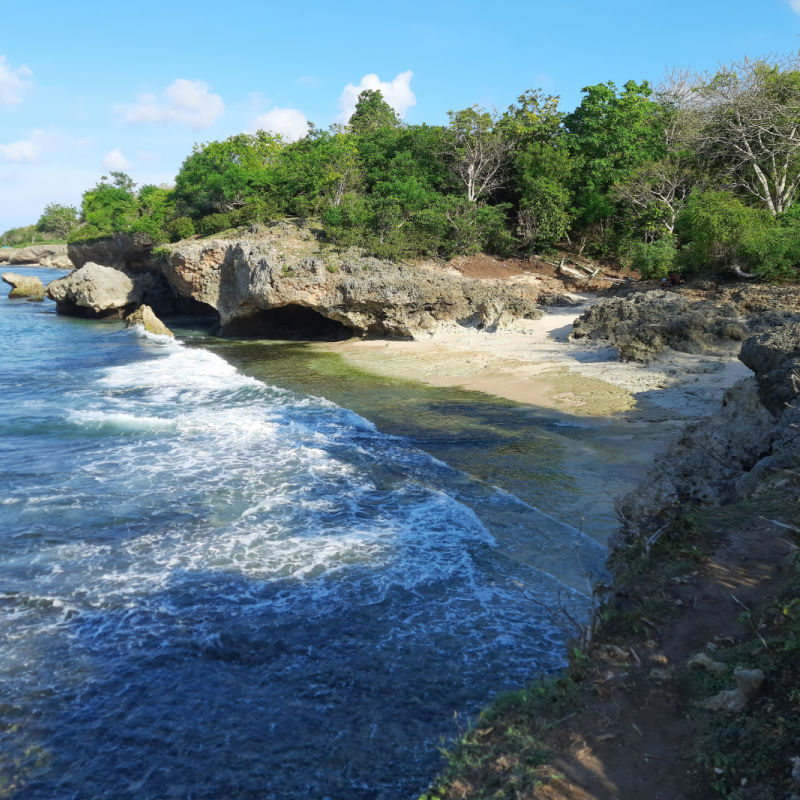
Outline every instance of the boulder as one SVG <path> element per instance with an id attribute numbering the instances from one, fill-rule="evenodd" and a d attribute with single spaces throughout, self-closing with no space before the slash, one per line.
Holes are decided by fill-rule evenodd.
<path id="1" fill-rule="evenodd" d="M 159 319 L 148 305 L 142 305 L 125 318 L 126 323 L 129 328 L 140 324 L 146 331 L 152 334 L 174 337 L 172 331 Z"/>
<path id="2" fill-rule="evenodd" d="M 660 290 L 636 292 L 624 297 L 615 297 L 599 302 L 574 321 L 572 339 L 585 338 L 609 342 L 618 348 L 621 359 L 647 363 L 667 349 L 694 354 L 723 355 L 734 355 L 749 332 L 746 322 L 732 304 L 719 304 L 707 301 L 691 301 L 677 293 Z"/>
<path id="3" fill-rule="evenodd" d="M 9 293 L 9 297 L 27 298 L 30 300 L 36 300 L 40 301 L 44 299 L 44 287 L 40 279 L 34 276 L 24 276 L 16 273 L 8 272 L 0 276 L 5 283 L 9 284 L 12 288 Z"/>
<path id="4" fill-rule="evenodd" d="M 137 286 L 129 275 L 117 269 L 90 262 L 65 277 L 52 282 L 47 286 L 46 295 L 57 302 L 57 313 L 94 317 L 122 317 L 134 306 L 140 304 L 143 292 L 141 286 Z"/>

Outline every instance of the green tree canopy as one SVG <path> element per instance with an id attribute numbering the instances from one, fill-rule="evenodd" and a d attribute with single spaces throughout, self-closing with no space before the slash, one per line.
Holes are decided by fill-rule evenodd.
<path id="1" fill-rule="evenodd" d="M 78 210 L 73 206 L 69 206 L 57 203 L 51 203 L 46 206 L 39 219 L 36 225 L 37 231 L 54 233 L 58 238 L 66 238 L 72 230 L 76 227 L 78 220 Z"/>
<path id="2" fill-rule="evenodd" d="M 367 134 L 380 128 L 391 127 L 398 127 L 401 122 L 395 111 L 385 100 L 381 91 L 367 89 L 360 93 L 357 102 L 356 107 L 349 120 L 350 129 L 357 134 Z"/>

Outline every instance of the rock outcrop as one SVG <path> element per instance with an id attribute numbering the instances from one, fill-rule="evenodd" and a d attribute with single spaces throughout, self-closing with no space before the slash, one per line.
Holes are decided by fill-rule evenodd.
<path id="1" fill-rule="evenodd" d="M 4 263 L 21 265 L 26 264 L 35 264 L 47 267 L 70 270 L 74 267 L 68 255 L 68 246 L 64 244 L 52 244 L 50 245 L 34 245 L 23 248 L 6 248 L 0 249 L 0 263 Z"/>
<path id="2" fill-rule="evenodd" d="M 44 286 L 39 278 L 34 276 L 24 276 L 16 273 L 8 272 L 1 275 L 0 278 L 12 287 L 8 297 L 28 298 L 26 299 L 40 301 L 44 299 Z"/>
<path id="3" fill-rule="evenodd" d="M 85 242 L 71 243 L 65 247 L 72 263 L 77 269 L 91 262 L 128 271 L 151 271 L 153 267 L 152 244 L 149 238 L 118 233 L 111 236 Z"/>
<path id="4" fill-rule="evenodd" d="M 148 305 L 142 305 L 137 309 L 125 318 L 127 328 L 134 327 L 138 325 L 144 328 L 144 330 L 152 334 L 174 337 L 172 331 L 159 319 Z"/>
<path id="5" fill-rule="evenodd" d="M 755 374 L 762 403 L 774 414 L 779 415 L 796 398 L 800 384 L 800 322 L 781 326 L 751 337 L 744 343 L 739 357 Z"/>
<path id="6" fill-rule="evenodd" d="M 620 359 L 647 362 L 669 348 L 685 353 L 715 355 L 735 355 L 750 332 L 746 321 L 734 305 L 726 303 L 720 304 L 707 301 L 692 301 L 677 293 L 656 290 L 634 293 L 626 297 L 616 297 L 601 301 L 589 309 L 574 322 L 572 337 L 576 339 L 587 338 L 611 343 L 619 349 Z"/>
<path id="7" fill-rule="evenodd" d="M 443 323 L 455 323 L 492 330 L 518 318 L 538 318 L 542 313 L 537 304 L 539 290 L 530 282 L 484 281 L 463 277 L 454 271 L 432 265 L 412 265 L 388 262 L 356 255 L 337 257 L 310 252 L 293 252 L 270 242 L 213 240 L 183 243 L 173 249 L 162 269 L 171 285 L 180 293 L 215 308 L 219 314 L 223 335 L 267 335 L 276 322 L 276 312 L 289 328 L 293 312 L 309 325 L 313 315 L 341 327 L 342 335 L 352 334 L 415 339 L 433 332 Z"/>
<path id="8" fill-rule="evenodd" d="M 798 371 L 800 364 L 800 324 L 791 323 L 752 337 L 745 341 L 739 358 L 756 373 L 725 392 L 721 408 L 715 415 L 688 426 L 683 435 L 656 463 L 652 471 L 637 488 L 618 502 L 619 511 L 631 534 L 644 523 L 650 524 L 672 508 L 699 503 L 725 503 L 748 496 L 765 476 L 774 476 L 779 481 L 782 469 L 794 468 L 800 441 L 800 407 Z"/>

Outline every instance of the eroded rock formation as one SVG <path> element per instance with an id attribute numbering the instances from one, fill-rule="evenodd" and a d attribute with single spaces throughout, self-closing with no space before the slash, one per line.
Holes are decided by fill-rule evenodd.
<path id="1" fill-rule="evenodd" d="M 12 287 L 8 297 L 27 298 L 31 300 L 44 300 L 44 287 L 40 279 L 34 276 L 24 276 L 16 273 L 9 272 L 1 274 L 0 279 Z"/>
<path id="2" fill-rule="evenodd" d="M 656 290 L 635 293 L 627 297 L 616 297 L 601 301 L 589 309 L 574 322 L 572 337 L 576 339 L 587 338 L 611 343 L 619 349 L 620 359 L 647 362 L 669 348 L 685 353 L 716 355 L 735 355 L 749 331 L 747 321 L 733 304 L 690 300 L 677 293 Z"/>
<path id="3" fill-rule="evenodd" d="M 240 242 L 215 240 L 199 242 L 186 242 L 174 248 L 162 268 L 169 281 L 181 295 L 191 297 L 218 310 L 223 333 L 234 335 L 268 335 L 277 320 L 269 312 L 290 308 L 307 310 L 341 326 L 352 334 L 414 339 L 431 333 L 443 323 L 455 323 L 493 329 L 517 318 L 538 318 L 542 313 L 537 304 L 539 292 L 531 282 L 482 281 L 463 277 L 453 271 L 430 265 L 407 265 L 354 255 L 338 258 L 319 254 L 295 253 L 267 241 Z"/>
<path id="4" fill-rule="evenodd" d="M 146 331 L 152 334 L 173 337 L 175 336 L 170 329 L 159 319 L 148 305 L 142 305 L 125 318 L 126 326 L 130 328 L 139 325 Z"/>

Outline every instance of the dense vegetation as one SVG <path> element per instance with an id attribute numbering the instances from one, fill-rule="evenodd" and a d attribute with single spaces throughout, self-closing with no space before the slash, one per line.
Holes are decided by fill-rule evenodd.
<path id="1" fill-rule="evenodd" d="M 196 145 L 180 169 L 173 188 L 134 185 L 125 173 L 111 173 L 83 195 L 80 226 L 69 234 L 74 242 L 122 231 L 155 243 L 208 235 L 289 216 L 321 218 L 328 241 L 341 248 L 356 244 L 382 257 L 444 257 L 481 250 L 501 255 L 522 255 L 566 245 L 597 258 L 622 261 L 655 278 L 674 270 L 731 269 L 773 277 L 795 277 L 800 259 L 800 212 L 794 205 L 800 174 L 800 58 L 779 61 L 745 60 L 704 76 L 677 73 L 655 90 L 648 82 L 606 83 L 585 87 L 580 105 L 569 114 L 559 110 L 557 98 L 528 90 L 502 114 L 475 106 L 450 113 L 448 126 L 404 125 L 378 91 L 363 91 L 348 126 L 310 127 L 307 136 L 293 143 L 262 131 Z"/>

